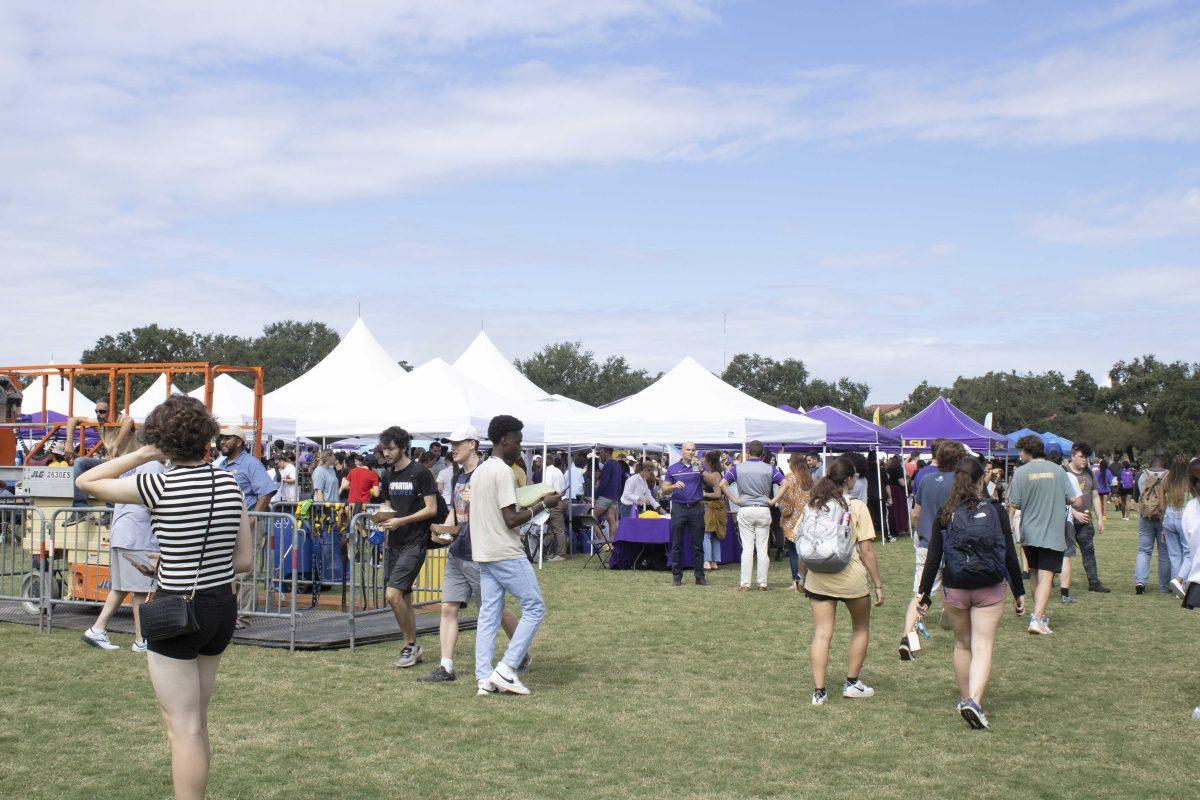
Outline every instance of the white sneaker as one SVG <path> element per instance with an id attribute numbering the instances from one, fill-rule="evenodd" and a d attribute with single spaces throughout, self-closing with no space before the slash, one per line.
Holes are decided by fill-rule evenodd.
<path id="1" fill-rule="evenodd" d="M 1052 634 L 1052 630 L 1048 627 L 1048 618 L 1044 617 L 1040 619 L 1036 617 L 1031 617 L 1028 633 L 1038 635 L 1048 635 Z"/>
<path id="2" fill-rule="evenodd" d="M 827 693 L 823 690 L 814 690 L 811 702 L 813 706 L 817 706 L 824 705 L 827 699 Z"/>
<path id="3" fill-rule="evenodd" d="M 81 636 L 82 641 L 90 646 L 105 650 L 113 650 L 120 649 L 119 646 L 111 642 L 106 631 L 96 631 L 90 627 Z"/>
<path id="4" fill-rule="evenodd" d="M 478 683 L 478 687 L 477 696 L 484 696 L 498 693 L 497 687 L 488 680 L 480 680 Z"/>
<path id="5" fill-rule="evenodd" d="M 567 560 L 562 556 L 557 554 L 546 560 L 552 562 L 561 562 Z"/>
<path id="6" fill-rule="evenodd" d="M 1200 722 L 1200 706 L 1193 709 L 1192 716 L 1192 720 Z"/>
<path id="7" fill-rule="evenodd" d="M 144 640 L 136 640 L 131 646 L 131 651 L 135 653 L 148 653 L 148 647 L 146 641 Z"/>
<path id="8" fill-rule="evenodd" d="M 846 682 L 843 689 L 843 697 L 848 698 L 870 698 L 875 694 L 874 689 L 866 685 L 860 680 L 856 680 L 854 683 Z"/>
<path id="9" fill-rule="evenodd" d="M 1186 587 L 1180 578 L 1176 577 L 1170 581 L 1170 587 L 1173 592 L 1178 598 L 1183 599 L 1186 595 Z"/>
<path id="10" fill-rule="evenodd" d="M 514 673 L 511 677 L 504 676 L 498 668 L 493 671 L 488 680 L 491 683 L 500 691 L 520 695 L 529 695 L 530 691 L 520 680 Z"/>

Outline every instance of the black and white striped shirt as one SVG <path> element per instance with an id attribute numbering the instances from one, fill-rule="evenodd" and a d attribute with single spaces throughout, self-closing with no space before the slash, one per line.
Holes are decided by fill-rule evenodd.
<path id="1" fill-rule="evenodd" d="M 204 553 L 202 570 L 195 588 L 204 589 L 230 583 L 233 577 L 232 558 L 244 505 L 243 495 L 231 473 L 202 464 L 197 466 L 175 467 L 164 473 L 136 474 L 136 485 L 143 502 L 150 510 L 154 531 L 159 543 L 161 555 L 158 583 L 163 590 L 188 592 L 196 581 L 202 548 Z M 212 502 L 212 523 L 206 529 Z"/>

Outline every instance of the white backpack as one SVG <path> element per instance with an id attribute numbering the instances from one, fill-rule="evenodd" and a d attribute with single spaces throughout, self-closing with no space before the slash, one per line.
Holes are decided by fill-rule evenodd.
<path id="1" fill-rule="evenodd" d="M 852 558 L 854 544 L 848 508 L 833 500 L 822 507 L 816 508 L 806 505 L 795 530 L 798 555 L 809 570 L 820 573 L 837 573 L 844 569 Z"/>

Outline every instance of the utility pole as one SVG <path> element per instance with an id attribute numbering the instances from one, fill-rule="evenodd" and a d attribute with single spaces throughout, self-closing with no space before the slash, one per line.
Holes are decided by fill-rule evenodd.
<path id="1" fill-rule="evenodd" d="M 726 345 L 727 341 L 727 314 L 723 312 L 723 372 L 727 367 L 727 349 Z"/>

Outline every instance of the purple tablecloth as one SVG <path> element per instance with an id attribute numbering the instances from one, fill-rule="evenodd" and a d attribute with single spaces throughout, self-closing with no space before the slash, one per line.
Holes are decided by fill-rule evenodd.
<path id="1" fill-rule="evenodd" d="M 615 569 L 633 569 L 640 555 L 660 547 L 667 551 L 667 558 L 669 563 L 670 519 L 659 519 L 624 518 L 619 522 L 609 566 Z M 731 514 L 728 521 L 726 537 L 721 541 L 721 563 L 731 563 L 740 561 L 741 549 L 735 514 Z M 683 546 L 683 565 L 685 570 L 691 570 L 693 566 L 691 534 L 685 532 Z"/>

